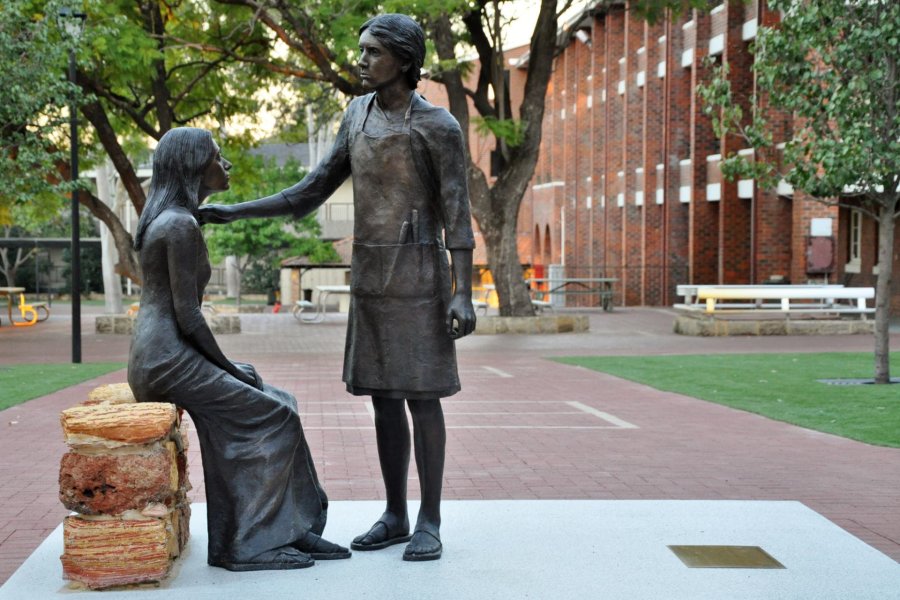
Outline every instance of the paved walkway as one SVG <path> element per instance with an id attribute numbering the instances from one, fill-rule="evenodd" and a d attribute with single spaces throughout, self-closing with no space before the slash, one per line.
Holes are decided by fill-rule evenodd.
<path id="1" fill-rule="evenodd" d="M 446 499 L 599 499 L 798 500 L 895 560 L 900 560 L 900 450 L 867 445 L 777 422 L 754 415 L 547 360 L 554 355 L 642 355 L 646 354 L 872 350 L 870 336 L 697 339 L 671 334 L 673 315 L 665 309 L 618 309 L 611 313 L 592 313 L 590 333 L 547 336 L 470 336 L 458 344 L 463 392 L 444 402 L 448 428 L 448 456 L 445 473 Z M 227 356 L 254 363 L 265 379 L 297 395 L 312 451 L 328 494 L 335 500 L 371 500 L 383 498 L 370 410 L 366 401 L 347 395 L 339 379 L 346 320 L 333 314 L 321 325 L 298 325 L 290 315 L 242 315 L 243 334 L 218 338 Z M 102 383 L 124 381 L 124 371 L 120 371 L 0 412 L 0 582 L 5 581 L 67 513 L 57 499 L 58 462 L 65 449 L 59 428 L 58 412 L 82 400 L 90 389 Z M 56 306 L 51 320 L 33 328 L 0 327 L 0 364 L 69 361 L 69 321 Z M 84 316 L 84 361 L 127 360 L 128 338 L 93 335 L 93 315 Z M 197 440 L 191 456 L 194 501 L 205 501 Z M 411 470 L 411 497 L 417 497 L 415 471 Z M 893 335 L 892 348 L 900 346 L 900 335 Z"/>

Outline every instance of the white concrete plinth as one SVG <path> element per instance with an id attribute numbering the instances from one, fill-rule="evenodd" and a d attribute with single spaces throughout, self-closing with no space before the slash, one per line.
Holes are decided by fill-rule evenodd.
<path id="1" fill-rule="evenodd" d="M 102 592 L 73 591 L 61 577 L 62 530 L 55 530 L 0 590 L 0 599 L 132 600 L 186 598 L 193 600 L 223 600 L 232 598 L 351 599 L 613 598 L 634 600 L 773 599 L 895 599 L 900 597 L 900 565 L 799 503 L 770 501 L 598 501 L 582 500 L 522 501 L 446 501 L 443 506 L 444 558 L 438 562 L 408 563 L 401 560 L 403 544 L 375 552 L 356 552 L 350 560 L 322 561 L 305 570 L 234 573 L 206 566 L 205 504 L 193 505 L 190 545 L 173 578 L 158 587 Z M 759 545 L 787 568 L 783 569 L 689 569 L 666 547 L 670 545 Z M 333 502 L 325 537 L 344 544 L 366 529 L 381 512 L 382 502 Z"/>

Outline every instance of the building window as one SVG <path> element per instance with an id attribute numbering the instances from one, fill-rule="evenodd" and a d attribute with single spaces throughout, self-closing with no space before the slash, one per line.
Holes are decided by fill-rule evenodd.
<path id="1" fill-rule="evenodd" d="M 707 174 L 706 197 L 707 201 L 720 201 L 722 195 L 721 184 L 722 178 L 720 166 L 721 155 L 717 154 L 707 156 Z"/>
<path id="2" fill-rule="evenodd" d="M 679 161 L 679 201 L 683 203 L 688 203 L 691 201 L 692 191 L 692 184 L 693 176 L 691 159 L 686 159 Z"/>
<path id="3" fill-rule="evenodd" d="M 696 28 L 693 20 L 686 22 L 682 27 L 683 31 L 683 48 L 681 58 L 681 66 L 687 68 L 692 67 L 694 58 L 694 49 L 696 45 Z"/>
<path id="4" fill-rule="evenodd" d="M 640 206 L 644 205 L 644 168 L 635 168 L 635 192 L 634 199 L 635 205 Z"/>
<path id="5" fill-rule="evenodd" d="M 664 164 L 656 164 L 656 187 L 655 194 L 656 204 L 664 204 Z"/>
<path id="6" fill-rule="evenodd" d="M 665 77 L 666 69 L 666 64 L 665 60 L 666 54 L 666 36 L 662 36 L 658 38 L 659 45 L 658 52 L 660 59 L 657 65 L 657 76 L 661 78 Z"/>
<path id="7" fill-rule="evenodd" d="M 758 4 L 758 0 L 751 0 L 744 3 L 744 16 L 745 20 L 742 27 L 742 41 L 748 41 L 756 37 L 757 29 Z"/>
<path id="8" fill-rule="evenodd" d="M 616 192 L 616 203 L 617 207 L 624 207 L 625 203 L 625 176 L 624 171 L 618 171 L 617 174 L 617 180 L 616 184 L 617 188 Z"/>
<path id="9" fill-rule="evenodd" d="M 849 273 L 860 273 L 861 265 L 861 244 L 862 224 L 861 213 L 856 210 L 851 210 L 850 215 L 847 241 L 848 245 L 847 250 L 847 262 L 845 266 L 845 271 Z"/>
<path id="10" fill-rule="evenodd" d="M 879 223 L 876 219 L 874 222 L 873 235 L 874 258 L 873 262 L 874 264 L 872 268 L 872 275 L 879 275 L 879 268 L 880 264 L 879 259 L 879 248 L 880 238 Z"/>

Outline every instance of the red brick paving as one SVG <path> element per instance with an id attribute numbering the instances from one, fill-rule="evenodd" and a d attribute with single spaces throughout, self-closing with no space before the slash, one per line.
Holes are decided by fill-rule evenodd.
<path id="1" fill-rule="evenodd" d="M 603 374 L 551 362 L 545 357 L 566 354 L 645 354 L 835 350 L 871 350 L 869 336 L 700 339 L 671 334 L 672 314 L 662 309 L 620 309 L 608 314 L 591 314 L 591 333 L 550 336 L 473 336 L 458 343 L 463 392 L 444 401 L 448 427 L 448 455 L 445 473 L 446 499 L 699 499 L 798 500 L 894 559 L 900 559 L 900 452 L 826 435 L 680 395 L 662 392 Z M 267 381 L 292 391 L 298 398 L 312 452 L 329 496 L 337 501 L 383 498 L 371 417 L 363 400 L 347 395 L 340 381 L 344 325 L 338 316 L 318 325 L 297 325 L 289 315 L 243 315 L 244 334 L 218 338 L 230 357 L 253 362 Z M 67 513 L 57 499 L 58 464 L 65 449 L 59 427 L 58 412 L 84 398 L 89 390 L 102 383 L 124 381 L 124 371 L 119 371 L 0 412 L 0 582 L 4 582 Z M 50 321 L 31 328 L 0 327 L 0 364 L 69 361 L 68 321 L 57 307 Z M 92 315 L 84 316 L 84 361 L 127 360 L 128 339 L 120 336 L 98 336 L 92 333 Z M 194 502 L 204 500 L 198 443 L 190 447 Z M 637 426 L 633 429 L 621 428 L 568 402 L 576 402 Z M 411 469 L 411 497 L 417 497 L 415 470 Z"/>

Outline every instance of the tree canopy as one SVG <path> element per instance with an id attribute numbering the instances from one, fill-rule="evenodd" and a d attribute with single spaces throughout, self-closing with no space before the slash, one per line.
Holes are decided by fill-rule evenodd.
<path id="1" fill-rule="evenodd" d="M 37 10 L 37 3 L 27 0 L 9 0 L 0 6 L 0 97 L 0 225 L 20 224 L 51 217 L 59 210 L 62 194 L 69 189 L 68 183 L 60 182 L 55 163 L 66 158 L 59 145 L 59 136 L 68 121 L 68 103 L 77 90 L 62 78 L 67 49 L 61 44 L 56 26 Z"/>

